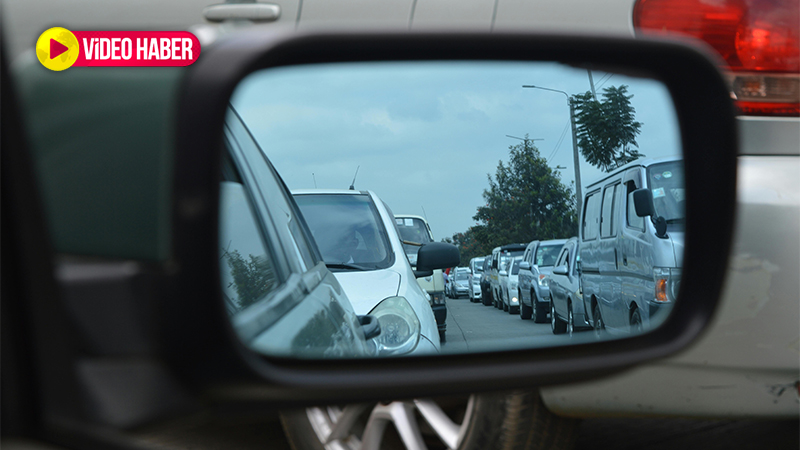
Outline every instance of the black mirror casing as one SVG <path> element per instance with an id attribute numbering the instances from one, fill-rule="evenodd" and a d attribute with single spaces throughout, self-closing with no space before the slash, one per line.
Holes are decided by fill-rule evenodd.
<path id="1" fill-rule="evenodd" d="M 179 100 L 172 219 L 173 253 L 172 272 L 159 305 L 159 337 L 164 363 L 197 390 L 228 409 L 251 408 L 261 402 L 268 408 L 382 399 L 389 388 L 395 397 L 414 397 L 483 391 L 499 384 L 509 389 L 584 380 L 620 371 L 636 364 L 675 353 L 696 338 L 709 321 L 719 297 L 727 263 L 734 218 L 737 143 L 733 109 L 725 84 L 709 55 L 680 44 L 644 40 L 503 33 L 376 33 L 278 34 L 255 29 L 233 35 L 209 47 L 187 73 Z M 255 70 L 301 64 L 412 60 L 469 60 L 552 61 L 645 75 L 662 82 L 672 95 L 680 129 L 685 162 L 686 206 L 685 261 L 678 302 L 663 326 L 647 334 L 623 340 L 585 343 L 564 348 L 544 348 L 475 354 L 368 360 L 311 361 L 269 357 L 253 352 L 237 339 L 220 298 L 218 255 L 219 176 L 225 111 L 232 93 L 241 80 Z M 428 243 L 429 251 L 420 251 L 417 270 L 454 266 L 451 249 L 434 258 L 425 255 L 441 246 Z M 715 221 L 701 220 L 712 213 Z"/>
<path id="2" fill-rule="evenodd" d="M 634 204 L 636 215 L 640 217 L 654 216 L 655 210 L 652 192 L 648 189 L 641 188 L 643 189 L 636 189 L 633 193 Z"/>
<path id="3" fill-rule="evenodd" d="M 418 250 L 417 259 L 417 271 L 432 271 L 438 269 L 444 269 L 450 267 L 457 267 L 460 263 L 460 253 L 457 247 L 454 245 L 442 242 L 432 242 L 424 245 Z"/>

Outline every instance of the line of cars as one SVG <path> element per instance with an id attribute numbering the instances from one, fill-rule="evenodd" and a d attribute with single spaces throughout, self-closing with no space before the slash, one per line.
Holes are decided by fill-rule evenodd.
<path id="1" fill-rule="evenodd" d="M 480 289 L 470 289 L 470 298 L 481 298 L 484 305 L 492 305 L 511 314 L 519 313 L 521 318 L 544 324 L 549 316 L 553 333 L 559 334 L 588 329 L 613 334 L 639 333 L 653 328 L 667 317 L 679 289 L 683 251 L 684 196 L 683 163 L 680 158 L 669 157 L 656 159 L 642 159 L 620 167 L 586 187 L 578 237 L 510 244 L 496 247 L 491 255 L 469 261 L 473 279 L 470 283 L 471 288 L 480 266 Z"/>

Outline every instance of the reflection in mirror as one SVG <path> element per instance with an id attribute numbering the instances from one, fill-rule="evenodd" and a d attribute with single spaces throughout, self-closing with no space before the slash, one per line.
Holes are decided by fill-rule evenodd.
<path id="1" fill-rule="evenodd" d="M 221 285 L 236 332 L 252 347 L 267 354 L 308 358 L 419 355 L 489 351 L 575 344 L 648 332 L 662 324 L 674 304 L 680 281 L 683 250 L 685 192 L 679 128 L 668 90 L 656 80 L 581 68 L 548 62 L 450 62 L 392 62 L 308 65 L 266 70 L 249 75 L 235 91 L 226 123 L 220 246 Z"/>

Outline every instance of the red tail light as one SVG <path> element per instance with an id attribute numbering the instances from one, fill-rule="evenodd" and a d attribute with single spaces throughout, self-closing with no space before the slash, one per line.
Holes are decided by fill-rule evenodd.
<path id="1" fill-rule="evenodd" d="M 800 2 L 796 0 L 637 0 L 633 14 L 633 22 L 637 33 L 643 35 L 679 34 L 702 40 L 715 49 L 726 62 L 731 84 L 732 93 L 741 112 L 747 115 L 767 115 L 800 116 Z"/>

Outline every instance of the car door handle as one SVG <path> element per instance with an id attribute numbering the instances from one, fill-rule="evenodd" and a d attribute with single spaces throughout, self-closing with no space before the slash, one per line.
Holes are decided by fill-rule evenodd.
<path id="1" fill-rule="evenodd" d="M 622 257 L 623 263 L 623 265 L 626 266 L 628 265 L 627 256 L 627 255 L 623 253 L 623 259 Z"/>
<path id="2" fill-rule="evenodd" d="M 369 340 L 380 335 L 381 331 L 380 323 L 376 317 L 371 315 L 359 315 L 358 319 L 364 333 L 365 339 Z"/>

